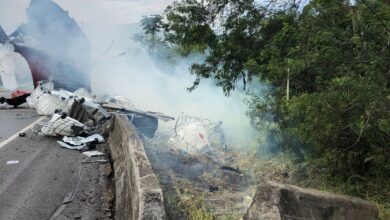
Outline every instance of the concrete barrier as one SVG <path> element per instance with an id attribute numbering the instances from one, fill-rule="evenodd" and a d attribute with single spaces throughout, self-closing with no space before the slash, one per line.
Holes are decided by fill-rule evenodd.
<path id="1" fill-rule="evenodd" d="M 246 220 L 310 220 L 314 219 L 325 220 L 374 220 L 378 219 L 378 210 L 374 205 L 367 201 L 358 198 L 333 194 L 316 190 L 300 188 L 295 186 L 277 183 L 268 181 L 270 182 L 260 182 L 252 204 L 244 218 Z"/>
<path id="2" fill-rule="evenodd" d="M 165 211 L 163 201 L 163 194 L 158 179 L 154 173 L 148 158 L 144 150 L 144 147 L 133 125 L 130 123 L 125 115 L 113 115 L 109 129 L 110 133 L 109 140 L 109 146 L 113 162 L 115 181 L 115 198 L 116 206 L 115 215 L 117 220 L 153 220 L 166 219 Z"/>

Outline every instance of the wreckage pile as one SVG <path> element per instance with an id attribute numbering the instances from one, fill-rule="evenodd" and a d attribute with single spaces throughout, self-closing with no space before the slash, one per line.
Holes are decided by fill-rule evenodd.
<path id="1" fill-rule="evenodd" d="M 16 91 L 12 97 L 0 99 L 15 107 L 26 102 L 28 107 L 36 109 L 38 115 L 45 116 L 33 127 L 33 131 L 39 135 L 63 137 L 57 143 L 62 147 L 69 149 L 82 151 L 88 157 L 104 155 L 96 149 L 96 145 L 104 143 L 104 128 L 114 114 L 125 114 L 129 120 L 134 126 L 143 142 L 149 159 L 155 172 L 158 176 L 164 192 L 167 212 L 172 219 L 185 217 L 188 213 L 178 211 L 170 205 L 170 198 L 179 199 L 182 204 L 183 195 L 187 193 L 194 195 L 204 195 L 204 203 L 217 215 L 224 215 L 228 206 L 230 211 L 242 215 L 250 205 L 254 192 L 251 178 L 234 165 L 235 156 L 229 149 L 222 126 L 222 122 L 213 122 L 207 119 L 203 119 L 182 114 L 178 117 L 174 126 L 166 130 L 158 130 L 158 124 L 159 120 L 166 122 L 175 119 L 160 113 L 141 111 L 127 98 L 118 96 L 114 97 L 107 96 L 99 98 L 94 97 L 85 89 L 78 89 L 73 92 L 61 89 L 55 91 L 53 82 L 47 81 L 41 81 L 36 89 L 31 93 Z"/>
<path id="2" fill-rule="evenodd" d="M 23 91 L 17 91 L 11 94 L 11 97 L 0 97 L 1 104 L 6 104 L 12 107 L 17 107 L 25 103 L 30 108 L 36 109 L 38 115 L 45 116 L 34 125 L 33 131 L 39 135 L 50 136 L 59 136 L 64 138 L 57 143 L 62 147 L 74 150 L 95 150 L 96 144 L 104 143 L 102 127 L 107 123 L 114 113 L 125 114 L 141 134 L 146 137 L 153 137 L 158 127 L 158 118 L 165 121 L 174 119 L 159 113 L 151 112 L 146 112 L 136 109 L 133 104 L 129 99 L 121 96 L 96 98 L 92 97 L 86 89 L 78 89 L 72 93 L 64 89 L 54 90 L 54 83 L 49 81 L 41 81 L 36 89 L 31 93 Z M 100 155 L 100 152 L 93 151 L 93 155 Z M 89 156 L 90 152 L 85 154 Z"/>

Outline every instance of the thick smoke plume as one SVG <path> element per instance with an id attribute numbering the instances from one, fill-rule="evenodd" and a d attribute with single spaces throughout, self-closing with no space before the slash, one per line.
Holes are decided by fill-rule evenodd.
<path id="1" fill-rule="evenodd" d="M 173 63 L 168 63 L 166 59 L 159 59 L 152 57 L 148 50 L 147 46 L 133 40 L 134 35 L 142 33 L 139 24 L 141 14 L 135 18 L 118 22 L 118 15 L 105 14 L 105 22 L 100 22 L 101 12 L 105 9 L 109 12 L 120 8 L 122 13 L 127 6 L 130 12 L 137 10 L 133 7 L 139 7 L 140 1 L 76 1 L 57 1 L 65 10 L 69 10 L 69 14 L 76 19 L 92 44 L 92 72 L 91 76 L 93 93 L 100 95 L 108 94 L 113 95 L 121 95 L 130 98 L 139 109 L 157 111 L 176 116 L 183 112 L 187 114 L 216 121 L 222 121 L 226 134 L 228 145 L 246 147 L 251 144 L 253 132 L 249 120 L 246 115 L 247 107 L 243 100 L 245 96 L 245 91 L 234 91 L 229 98 L 225 97 L 221 89 L 215 86 L 211 80 L 203 80 L 200 87 L 191 93 L 187 92 L 187 87 L 191 86 L 194 77 L 190 75 L 188 70 L 191 63 L 200 58 L 194 57 L 177 60 Z M 151 5 L 160 5 L 160 8 L 154 8 L 149 11 L 141 7 L 145 15 L 162 12 L 165 6 L 160 4 L 160 1 L 152 1 L 145 2 Z M 109 22 L 111 17 L 115 17 L 112 23 Z M 89 17 L 97 19 L 84 20 Z M 121 3 L 122 7 L 118 7 Z M 127 14 L 124 18 L 128 18 Z"/>

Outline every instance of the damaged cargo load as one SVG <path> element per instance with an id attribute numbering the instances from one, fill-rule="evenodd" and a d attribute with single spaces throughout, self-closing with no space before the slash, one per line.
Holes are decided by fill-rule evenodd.
<path id="1" fill-rule="evenodd" d="M 140 110 L 134 107 L 130 100 L 124 97 L 112 97 L 94 98 L 84 89 L 78 89 L 74 92 L 70 92 L 62 89 L 58 90 L 54 90 L 54 83 L 50 81 L 40 81 L 36 89 L 28 96 L 26 101 L 28 106 L 37 110 L 38 115 L 49 116 L 34 127 L 34 131 L 39 134 L 49 136 L 67 136 L 92 135 L 95 131 L 99 131 L 110 118 L 114 114 L 126 114 L 129 120 L 143 137 L 153 138 L 158 128 L 158 120 L 167 121 L 175 119 L 161 113 L 145 111 Z"/>
<path id="2" fill-rule="evenodd" d="M 4 31 L 0 26 L 0 44 L 9 43 L 13 45 L 16 52 L 22 55 L 27 62 L 30 69 L 35 87 L 37 87 L 39 81 L 51 79 L 54 83 L 55 88 L 61 88 L 73 91 L 79 88 L 85 88 L 90 90 L 90 58 L 91 46 L 89 41 L 75 20 L 69 16 L 68 12 L 64 10 L 57 4 L 50 0 L 31 0 L 30 4 L 26 11 L 28 21 L 18 27 L 16 31 L 9 36 Z"/>

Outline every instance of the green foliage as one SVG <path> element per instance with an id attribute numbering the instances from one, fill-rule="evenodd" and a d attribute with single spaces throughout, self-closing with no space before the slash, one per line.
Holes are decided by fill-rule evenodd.
<path id="1" fill-rule="evenodd" d="M 284 149 L 300 154 L 307 161 L 315 161 L 332 175 L 339 175 L 346 179 L 354 175 L 360 175 L 366 177 L 378 175 L 375 171 L 379 168 L 386 178 L 390 178 L 390 172 L 383 165 L 389 163 L 390 125 L 390 6 L 387 0 L 359 0 L 353 5 L 350 1 L 330 0 L 314 0 L 303 6 L 293 1 L 283 4 L 258 5 L 253 1 L 235 1 L 216 0 L 204 1 L 187 0 L 176 2 L 166 10 L 167 21 L 165 33 L 165 40 L 175 47 L 181 48 L 184 55 L 194 51 L 205 53 L 205 62 L 193 64 L 190 72 L 198 77 L 191 89 L 196 88 L 202 78 L 213 78 L 223 89 L 227 95 L 241 80 L 245 86 L 248 81 L 260 81 L 267 84 L 270 89 L 267 95 L 260 98 L 252 97 L 250 104 L 251 110 L 250 115 L 256 123 L 260 122 L 273 125 L 274 129 L 279 129 Z M 287 81 L 289 81 L 289 98 L 286 97 Z"/>
<path id="2" fill-rule="evenodd" d="M 179 52 L 184 55 L 187 55 L 193 52 L 205 52 L 209 45 L 213 44 L 215 41 L 215 35 L 208 22 L 210 14 L 207 8 L 198 1 L 196 0 L 184 0 L 186 1 L 175 2 L 170 6 L 166 10 L 167 25 L 165 29 L 165 40 L 171 44 L 171 46 L 176 45 Z"/>
<path id="3" fill-rule="evenodd" d="M 150 48 L 152 52 L 153 54 L 154 52 L 157 44 L 160 43 L 161 45 L 162 42 L 158 35 L 161 31 L 164 25 L 163 20 L 162 22 L 163 17 L 160 15 L 152 15 L 150 16 L 144 16 L 142 20 L 141 21 L 141 25 L 143 29 L 148 42 L 150 42 Z"/>
<path id="4" fill-rule="evenodd" d="M 298 165 L 301 176 L 297 175 L 301 186 L 319 187 L 327 190 L 361 197 L 377 203 L 383 220 L 389 218 L 390 143 L 390 2 L 386 0 L 358 0 L 353 4 L 346 0 L 311 0 L 307 5 L 300 5 L 294 1 L 282 1 L 288 3 L 283 4 L 257 5 L 253 0 L 210 0 L 206 1 L 184 0 L 175 2 L 165 13 L 164 38 L 168 45 L 184 55 L 194 52 L 202 53 L 206 56 L 203 62 L 193 64 L 191 71 L 197 78 L 191 90 L 198 86 L 202 78 L 213 78 L 227 95 L 241 82 L 244 86 L 249 82 L 266 84 L 259 94 L 250 94 L 248 101 L 250 109 L 249 115 L 253 120 L 253 125 L 259 128 L 259 133 L 271 131 L 273 135 L 270 139 L 280 145 L 285 151 L 293 154 L 294 162 Z M 264 146 L 271 141 L 261 140 Z"/>

